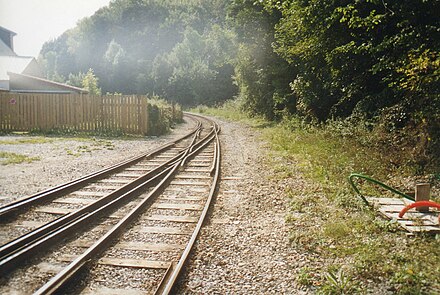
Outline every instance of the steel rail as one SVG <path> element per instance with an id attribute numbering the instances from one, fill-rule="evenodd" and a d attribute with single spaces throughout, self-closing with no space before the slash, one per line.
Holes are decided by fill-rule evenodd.
<path id="1" fill-rule="evenodd" d="M 213 198 L 217 191 L 220 174 L 220 169 L 221 153 L 220 142 L 218 136 L 219 131 L 220 131 L 218 126 L 216 126 L 215 137 L 214 151 L 213 166 L 213 170 L 211 170 L 211 174 L 214 173 L 213 177 L 213 181 L 211 185 L 210 191 L 204 207 L 194 231 L 177 264 L 176 265 L 172 264 L 166 273 L 167 278 L 162 280 L 160 285 L 156 290 L 155 294 L 161 294 L 163 295 L 170 294 L 179 275 L 183 267 L 187 260 L 189 255 L 200 232 L 202 226 L 205 220 L 211 203 Z"/>
<path id="2" fill-rule="evenodd" d="M 188 133 L 179 138 L 168 143 L 152 151 L 134 157 L 122 162 L 87 175 L 48 189 L 25 198 L 5 205 L 0 208 L 0 217 L 5 218 L 18 211 L 33 205 L 41 203 L 71 192 L 92 182 L 103 178 L 108 175 L 126 167 L 133 165 L 142 160 L 153 156 L 163 151 L 190 136 L 199 130 L 201 125 L 200 121 L 195 120 L 193 115 L 187 113 L 186 116 L 197 122 L 196 127 Z"/>
<path id="3" fill-rule="evenodd" d="M 104 247 L 117 237 L 127 226 L 141 214 L 148 204 L 151 199 L 162 193 L 165 187 L 171 180 L 185 158 L 193 156 L 195 153 L 208 144 L 215 138 L 210 133 L 206 136 L 198 143 L 203 142 L 196 150 L 191 153 L 186 155 L 180 162 L 177 162 L 172 166 L 167 169 L 168 173 L 152 191 L 134 208 L 109 231 L 101 238 L 78 257 L 59 273 L 39 289 L 35 294 L 52 294 L 60 289 L 68 282 L 95 257 L 101 253 L 104 249 Z"/>
<path id="4" fill-rule="evenodd" d="M 109 202 L 111 202 L 116 198 L 120 200 L 119 196 L 139 184 L 138 189 L 145 186 L 141 185 L 148 182 L 149 178 L 153 177 L 154 179 L 157 174 L 166 167 L 174 165 L 173 163 L 179 162 L 179 159 L 183 159 L 187 154 L 190 147 L 197 146 L 208 138 L 211 132 L 200 141 L 196 143 L 195 142 L 200 133 L 200 129 L 193 138 L 189 147 L 179 154 L 160 166 L 119 189 L 91 204 L 76 211 L 70 213 L 45 225 L 6 244 L 0 247 L 0 273 L 8 272 L 12 270 L 14 265 L 28 256 L 27 252 L 23 249 L 33 249 L 32 244 L 37 244 L 41 246 L 40 240 L 54 232 L 58 232 L 63 226 L 67 226 L 86 214 L 86 217 L 89 219 L 97 215 L 90 213 L 95 210 L 99 211 L 99 207 Z M 127 198 L 127 193 L 123 195 Z M 20 256 L 16 254 L 20 252 Z"/>
<path id="5" fill-rule="evenodd" d="M 161 173 L 141 184 L 123 195 L 92 212 L 85 213 L 69 223 L 57 229 L 42 236 L 37 240 L 17 250 L 0 263 L 3 272 L 11 271 L 19 263 L 28 258 L 32 255 L 38 253 L 42 248 L 52 244 L 69 234 L 72 233 L 79 227 L 90 221 L 90 219 L 113 208 L 128 197 L 138 192 L 154 181 L 159 181 L 164 176 L 161 174 L 165 174 L 173 167 L 169 167 Z"/>
<path id="6" fill-rule="evenodd" d="M 19 249 L 39 239 L 46 234 L 59 228 L 77 219 L 78 217 L 93 211 L 116 198 L 135 187 L 160 173 L 164 169 L 169 166 L 169 164 L 184 156 L 184 152 L 179 153 L 179 154 L 155 169 L 139 177 L 133 181 L 125 185 L 92 203 L 41 226 L 7 243 L 1 246 L 0 247 L 0 273 L 2 273 L 4 268 L 3 261 L 9 256 Z"/>
<path id="7" fill-rule="evenodd" d="M 34 293 L 34 295 L 41 294 L 52 294 L 58 290 L 74 276 L 94 257 L 103 251 L 103 247 L 109 243 L 122 232 L 122 231 L 145 207 L 150 199 L 160 193 L 164 186 L 169 181 L 171 174 L 172 176 L 180 165 L 176 164 L 169 169 L 168 173 L 154 189 L 134 208 L 108 232 L 60 272 Z"/>

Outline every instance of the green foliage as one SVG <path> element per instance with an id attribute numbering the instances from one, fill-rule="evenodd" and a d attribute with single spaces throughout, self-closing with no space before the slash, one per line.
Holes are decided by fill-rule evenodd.
<path id="1" fill-rule="evenodd" d="M 439 21 L 435 11 L 440 10 L 439 1 L 421 1 L 411 0 L 394 2 L 374 1 L 326 1 L 322 0 L 302 1 L 281 1 L 267 0 L 263 2 L 266 10 L 273 13 L 278 12 L 282 15 L 275 26 L 274 50 L 294 67 L 297 74 L 291 77 L 290 86 L 296 98 L 296 106 L 299 114 L 322 121 L 332 118 L 340 117 L 361 116 L 365 119 L 379 120 L 379 125 L 393 124 L 396 129 L 390 130 L 382 129 L 383 133 L 401 131 L 402 137 L 428 138 L 416 153 L 423 158 L 423 153 L 434 155 L 440 146 L 438 121 L 440 117 L 439 92 L 439 57 L 440 39 L 435 37 L 438 33 Z M 423 168 L 427 159 L 417 159 Z"/>
<path id="2" fill-rule="evenodd" d="M 440 2 L 435 0 L 412 0 L 396 1 L 362 0 L 330 1 L 324 0 L 296 1 L 259 0 L 204 1 L 115 0 L 56 39 L 44 45 L 39 59 L 45 65 L 47 78 L 63 81 L 67 77 L 70 84 L 77 85 L 77 76 L 93 67 L 104 93 L 157 94 L 168 100 L 193 107 L 200 104 L 213 106 L 236 96 L 240 103 L 238 107 L 252 115 L 278 120 L 287 115 L 299 115 L 312 122 L 323 122 L 339 118 L 354 118 L 376 124 L 369 129 L 383 136 L 382 142 L 393 150 L 413 150 L 411 160 L 420 172 L 440 163 L 436 151 L 440 150 L 440 82 L 439 31 L 440 23 L 437 13 L 440 9 Z"/>
<path id="3" fill-rule="evenodd" d="M 43 47 L 40 60 L 45 63 L 48 73 L 56 72 L 66 77 L 73 73 L 87 72 L 88 68 L 93 68 L 104 93 L 143 94 L 157 94 L 171 101 L 182 103 L 195 104 L 202 100 L 206 103 L 211 104 L 232 97 L 236 92 L 236 86 L 232 84 L 233 69 L 230 62 L 234 47 L 233 34 L 223 27 L 227 2 L 222 0 L 206 1 L 193 0 L 179 1 L 138 0 L 114 0 L 106 7 L 100 9 L 92 17 L 82 19 L 75 28 L 66 32 L 54 41 L 47 42 Z"/>
<path id="4" fill-rule="evenodd" d="M 351 277 L 344 273 L 343 269 L 341 268 L 336 272 L 333 270 L 329 270 L 326 274 L 326 279 L 327 279 L 326 283 L 320 288 L 319 293 L 322 294 L 331 295 L 335 294 L 336 295 L 352 294 L 359 293 L 355 291 L 359 291 L 355 283 L 353 282 Z"/>
<path id="5" fill-rule="evenodd" d="M 183 41 L 179 43 L 167 54 L 157 56 L 153 63 L 153 67 L 151 75 L 155 82 L 156 87 L 154 88 L 156 93 L 166 93 L 166 97 L 171 100 L 187 105 L 192 106 L 203 102 L 207 104 L 212 104 L 216 102 L 220 102 L 232 97 L 235 91 L 232 85 L 232 67 L 228 66 L 229 50 L 234 50 L 234 37 L 230 31 L 221 29 L 219 26 L 214 26 L 211 31 L 206 34 L 201 35 L 196 30 L 189 28 L 185 29 Z"/>
<path id="6" fill-rule="evenodd" d="M 24 162 L 26 163 L 30 163 L 35 161 L 39 161 L 41 159 L 38 157 L 30 157 L 25 155 L 9 152 L 0 152 L 0 157 L 1 161 L 0 162 L 2 165 L 15 164 L 19 164 Z"/>
<path id="7" fill-rule="evenodd" d="M 299 284 L 307 286 L 311 286 L 313 283 L 313 270 L 307 267 L 304 267 L 300 269 L 298 274 L 297 276 L 297 280 Z"/>
<path id="8" fill-rule="evenodd" d="M 86 75 L 84 73 L 80 72 L 77 74 L 70 73 L 66 82 L 68 84 L 77 87 L 83 87 L 83 82 L 85 78 Z"/>
<path id="9" fill-rule="evenodd" d="M 273 119 L 278 115 L 278 111 L 286 108 L 292 111 L 295 104 L 294 99 L 290 93 L 289 84 L 290 78 L 293 74 L 291 68 L 285 61 L 274 53 L 272 49 L 272 44 L 274 41 L 274 26 L 279 18 L 279 14 L 271 14 L 264 10 L 262 5 L 253 1 L 245 0 L 236 0 L 230 5 L 228 15 L 229 21 L 237 33 L 239 44 L 238 52 L 234 63 L 235 69 L 235 82 L 239 88 L 239 96 L 241 103 L 241 108 L 247 112 L 254 115 L 262 115 L 269 119 Z"/>
<path id="10" fill-rule="evenodd" d="M 99 79 L 95 76 L 93 69 L 90 68 L 86 74 L 85 75 L 82 81 L 82 87 L 87 90 L 88 90 L 90 95 L 101 95 L 101 90 L 98 85 L 98 83 Z"/>

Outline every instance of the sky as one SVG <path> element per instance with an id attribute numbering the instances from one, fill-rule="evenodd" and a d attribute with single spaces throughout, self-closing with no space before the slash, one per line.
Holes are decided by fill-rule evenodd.
<path id="1" fill-rule="evenodd" d="M 45 42 L 56 38 L 68 29 L 73 28 L 79 20 L 85 17 L 93 15 L 98 9 L 109 4 L 110 0 L 0 0 L 0 26 L 1 26 L 18 34 L 14 38 L 14 50 L 18 55 L 38 57 L 40 51 L 42 46 Z"/>

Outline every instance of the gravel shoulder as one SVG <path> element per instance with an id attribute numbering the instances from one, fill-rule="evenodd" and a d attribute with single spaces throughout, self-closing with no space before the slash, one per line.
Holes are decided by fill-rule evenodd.
<path id="1" fill-rule="evenodd" d="M 288 200 L 284 194 L 286 186 L 303 185 L 300 178 L 293 184 L 273 179 L 274 171 L 267 165 L 264 143 L 259 140 L 259 135 L 256 130 L 239 123 L 233 123 L 216 119 L 220 124 L 222 131 L 220 136 L 222 147 L 222 176 L 219 192 L 212 206 L 209 220 L 202 230 L 191 256 L 191 260 L 178 285 L 176 294 L 307 294 L 307 290 L 302 290 L 295 282 L 294 276 L 298 269 L 306 264 L 309 258 L 297 252 L 289 246 L 288 237 L 289 229 L 285 222 Z"/>

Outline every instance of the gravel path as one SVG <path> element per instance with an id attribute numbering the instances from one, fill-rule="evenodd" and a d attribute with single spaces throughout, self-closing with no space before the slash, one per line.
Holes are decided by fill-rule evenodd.
<path id="1" fill-rule="evenodd" d="M 286 186 L 294 185 L 271 179 L 273 172 L 264 159 L 265 149 L 264 144 L 258 140 L 257 131 L 243 125 L 217 120 L 222 128 L 221 139 L 223 156 L 222 163 L 222 179 L 219 192 L 211 210 L 210 219 L 203 229 L 191 257 L 190 263 L 180 281 L 177 294 L 307 294 L 306 290 L 301 290 L 295 282 L 294 276 L 298 269 L 306 264 L 308 258 L 296 252 L 288 244 L 288 228 L 285 222 L 286 208 L 288 201 L 284 194 Z M 301 185 L 299 179 L 297 185 Z"/>
<path id="2" fill-rule="evenodd" d="M 189 263 L 178 283 L 177 294 L 307 294 L 311 291 L 302 290 L 295 281 L 294 277 L 298 270 L 309 262 L 311 259 L 289 247 L 288 234 L 289 229 L 285 222 L 288 201 L 284 193 L 287 186 L 304 186 L 299 177 L 295 184 L 270 178 L 274 175 L 272 168 L 265 163 L 265 145 L 259 141 L 257 131 L 240 124 L 218 120 L 222 129 L 221 138 L 223 154 L 221 186 L 212 206 L 208 221 L 203 228 Z M 180 126 L 171 134 L 165 137 L 130 140 L 89 140 L 83 141 L 52 138 L 52 142 L 33 144 L 18 144 L 10 145 L 2 144 L 1 140 L 15 140 L 24 137 L 0 136 L 0 151 L 14 152 L 40 158 L 35 162 L 0 166 L 0 204 L 28 195 L 116 163 L 133 155 L 143 153 L 156 147 L 190 129 L 193 125 L 188 123 Z"/>

